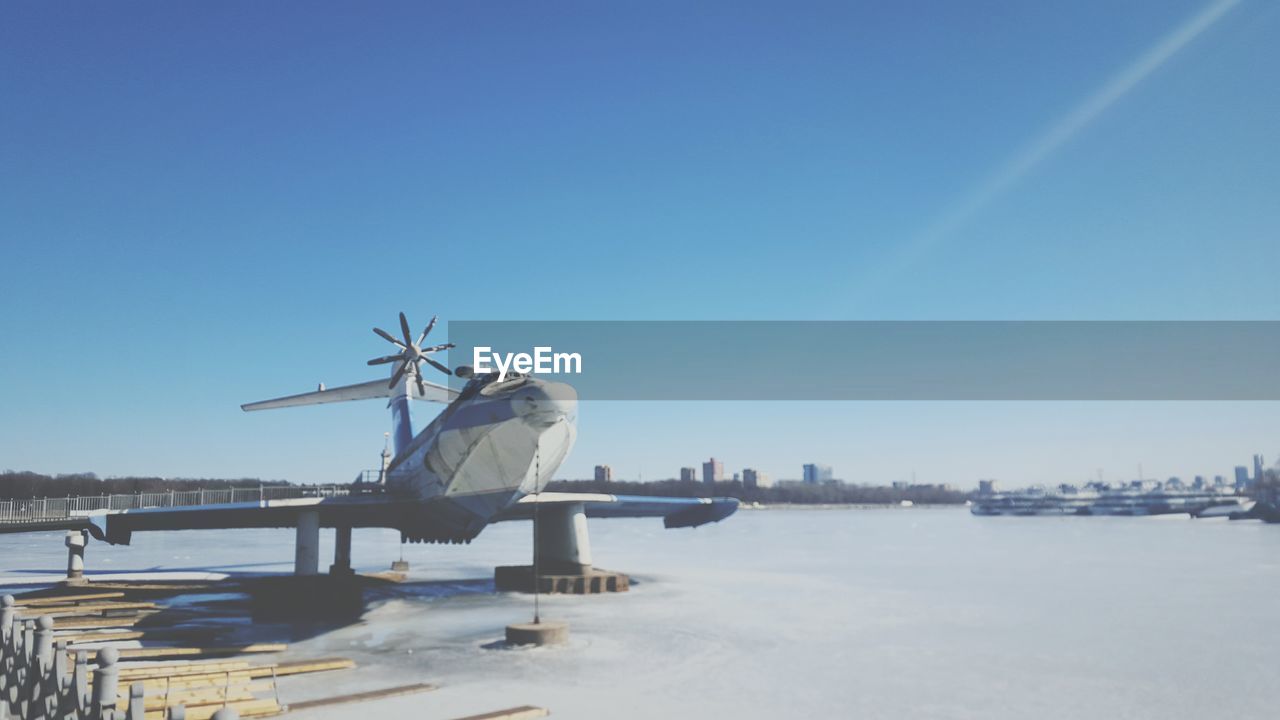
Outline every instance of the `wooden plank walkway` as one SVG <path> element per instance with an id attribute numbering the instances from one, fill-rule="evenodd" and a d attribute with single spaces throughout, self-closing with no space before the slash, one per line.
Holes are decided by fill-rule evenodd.
<path id="1" fill-rule="evenodd" d="M 527 705 L 454 719 L 456 720 L 527 720 L 544 717 L 550 714 L 549 710 L 539 707 Z"/>
<path id="2" fill-rule="evenodd" d="M 412 684 L 318 699 L 288 704 L 287 709 L 292 711 L 331 706 L 341 704 L 402 696 L 436 690 L 437 686 L 427 683 Z"/>
<path id="3" fill-rule="evenodd" d="M 121 660 L 168 659 L 187 657 L 191 658 L 229 656 L 250 654 L 285 652 L 289 645 L 282 643 L 256 643 L 251 645 L 203 647 L 157 647 L 117 648 Z M 97 648 L 88 648 L 73 646 L 68 649 L 72 652 L 97 652 Z"/>

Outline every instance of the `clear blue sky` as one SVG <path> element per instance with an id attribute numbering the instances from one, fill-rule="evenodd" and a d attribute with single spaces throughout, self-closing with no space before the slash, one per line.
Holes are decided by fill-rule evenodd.
<path id="1" fill-rule="evenodd" d="M 0 468 L 344 481 L 374 461 L 387 421 L 379 403 L 244 415 L 238 403 L 371 377 L 363 361 L 386 349 L 368 327 L 393 324 L 396 311 L 448 319 L 1278 319 L 1280 209 L 1280 5 L 1259 1 L 1075 2 L 744 3 L 6 3 L 0 10 L 0 241 L 4 310 L 0 315 Z M 1251 453 L 1280 451 L 1275 404 L 623 404 L 584 406 L 578 447 L 562 474 L 574 478 L 607 461 L 623 476 L 665 477 L 709 454 L 792 478 L 803 461 L 827 461 L 845 478 L 874 482 L 908 478 L 969 484 L 989 475 L 1011 482 L 1073 480 L 1102 466 L 1118 478 L 1144 460 L 1149 474 L 1225 473 Z"/>

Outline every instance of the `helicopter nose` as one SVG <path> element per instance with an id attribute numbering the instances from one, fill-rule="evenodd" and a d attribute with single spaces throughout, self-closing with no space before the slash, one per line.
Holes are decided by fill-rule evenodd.
<path id="1" fill-rule="evenodd" d="M 539 382 L 529 384 L 517 391 L 512 400 L 515 411 L 524 421 L 537 427 L 549 427 L 559 422 L 576 419 L 577 395 L 576 390 L 570 385 L 562 383 L 547 383 Z"/>

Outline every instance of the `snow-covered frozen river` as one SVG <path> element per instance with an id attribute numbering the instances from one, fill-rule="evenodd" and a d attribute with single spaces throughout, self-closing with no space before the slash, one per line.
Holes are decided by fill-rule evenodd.
<path id="1" fill-rule="evenodd" d="M 744 511 L 716 526 L 667 532 L 656 520 L 592 521 L 591 537 L 597 565 L 631 573 L 637 582 L 629 594 L 543 598 L 544 616 L 570 621 L 573 641 L 564 648 L 489 650 L 507 623 L 528 620 L 532 610 L 529 596 L 492 593 L 492 567 L 528 562 L 530 530 L 526 522 L 492 526 L 470 546 L 404 546 L 411 582 L 373 604 L 363 621 L 295 642 L 297 654 L 353 656 L 361 668 L 341 675 L 301 677 L 281 690 L 311 696 L 423 681 L 440 684 L 439 691 L 369 704 L 369 717 L 453 717 L 524 704 L 542 705 L 561 718 L 743 717 L 974 718 L 1272 718 L 1275 669 L 1280 666 L 1280 625 L 1274 621 L 1274 599 L 1280 592 L 1280 525 L 1173 518 L 976 518 L 961 509 Z M 288 572 L 293 558 L 291 530 L 139 534 L 131 548 L 90 543 L 86 561 L 92 573 L 130 570 L 235 573 Z M 0 586 L 60 574 L 66 557 L 60 534 L 0 536 Z M 369 530 L 355 533 L 354 562 L 360 570 L 385 570 L 400 551 L 397 533 Z M 348 717 L 348 706 L 300 713 L 296 717 Z"/>

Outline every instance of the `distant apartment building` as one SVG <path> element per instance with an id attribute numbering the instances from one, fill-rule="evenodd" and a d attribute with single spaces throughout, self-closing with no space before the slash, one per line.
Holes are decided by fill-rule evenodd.
<path id="1" fill-rule="evenodd" d="M 1253 480 L 1254 483 L 1261 483 L 1265 476 L 1263 455 L 1257 454 L 1253 456 L 1254 473 Z"/>
<path id="2" fill-rule="evenodd" d="M 751 468 L 747 468 L 742 471 L 742 481 L 745 488 L 751 488 L 766 487 L 770 486 L 770 481 L 768 475 Z"/>
<path id="3" fill-rule="evenodd" d="M 612 470 L 610 466 L 606 465 L 596 465 L 594 471 L 594 479 L 598 482 L 612 482 Z"/>
<path id="4" fill-rule="evenodd" d="M 1248 468 L 1245 466 L 1236 466 L 1234 470 L 1235 486 L 1238 489 L 1242 490 L 1248 488 L 1250 484 Z"/>
<path id="5" fill-rule="evenodd" d="M 682 467 L 680 470 L 680 480 L 683 482 L 697 482 L 697 469 L 693 467 Z"/>
<path id="6" fill-rule="evenodd" d="M 805 464 L 803 467 L 803 482 L 806 484 L 819 484 L 829 481 L 833 479 L 833 472 L 831 466 L 816 464 Z"/>
<path id="7" fill-rule="evenodd" d="M 712 457 L 708 461 L 703 463 L 702 469 L 703 475 L 703 482 L 709 485 L 724 481 L 724 476 L 723 463 Z"/>
<path id="8" fill-rule="evenodd" d="M 996 493 L 998 490 L 998 481 L 994 479 L 979 479 L 979 494 L 988 495 Z"/>

